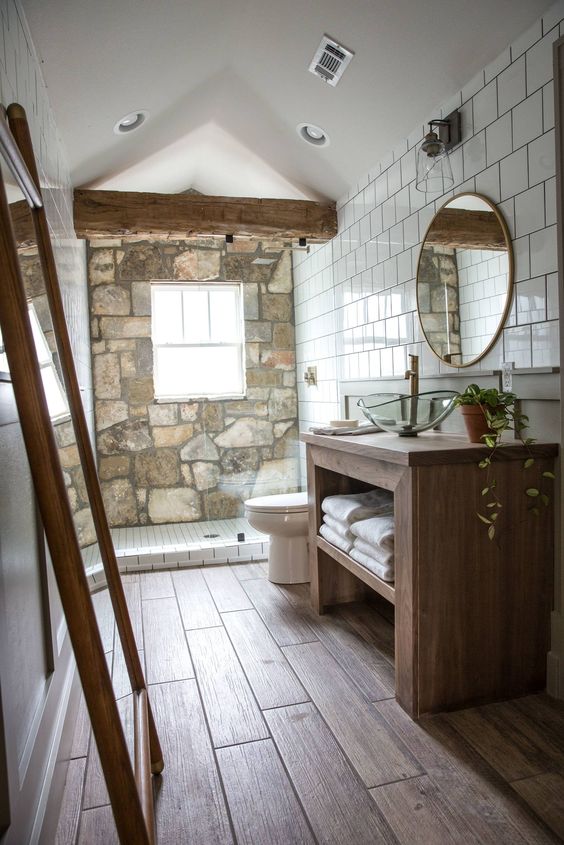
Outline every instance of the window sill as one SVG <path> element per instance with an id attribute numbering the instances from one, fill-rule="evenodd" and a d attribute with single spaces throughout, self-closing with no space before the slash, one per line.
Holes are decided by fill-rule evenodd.
<path id="1" fill-rule="evenodd" d="M 51 422 L 53 426 L 55 426 L 71 421 L 72 418 L 70 412 L 65 412 L 65 413 L 51 418 Z"/>
<path id="2" fill-rule="evenodd" d="M 188 402 L 219 401 L 238 401 L 247 399 L 246 394 L 224 394 L 220 395 L 206 395 L 178 397 L 179 396 L 163 397 L 165 396 L 155 397 L 155 404 L 188 403 Z"/>

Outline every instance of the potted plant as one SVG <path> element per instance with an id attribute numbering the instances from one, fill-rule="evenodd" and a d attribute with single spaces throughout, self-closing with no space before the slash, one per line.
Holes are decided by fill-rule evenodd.
<path id="1" fill-rule="evenodd" d="M 527 470 L 534 466 L 535 460 L 528 447 L 534 442 L 533 438 L 523 436 L 524 430 L 528 428 L 529 419 L 520 409 L 517 396 L 513 393 L 499 391 L 495 388 L 481 388 L 476 384 L 471 384 L 455 398 L 454 405 L 462 410 L 470 442 L 481 442 L 489 448 L 489 454 L 479 462 L 478 466 L 486 471 L 485 485 L 480 492 L 485 501 L 482 512 L 477 512 L 478 518 L 488 526 L 488 536 L 492 541 L 496 534 L 496 524 L 503 505 L 498 496 L 492 463 L 505 431 L 513 431 L 528 452 L 523 464 L 523 469 Z M 547 506 L 550 500 L 546 490 L 547 483 L 555 477 L 553 473 L 547 471 L 542 473 L 538 483 L 527 485 L 524 491 L 530 502 L 529 510 L 535 515 L 539 514 L 539 505 Z"/>
<path id="2" fill-rule="evenodd" d="M 512 393 L 503 393 L 494 388 L 481 388 L 475 384 L 470 384 L 465 391 L 457 396 L 454 401 L 455 407 L 459 407 L 463 416 L 470 442 L 481 443 L 486 435 L 499 432 L 499 438 L 503 432 L 512 426 L 516 416 L 520 417 L 521 422 L 526 422 L 526 417 L 517 413 L 515 403 L 517 399 L 516 395 Z M 523 425 L 521 430 L 527 426 Z"/>

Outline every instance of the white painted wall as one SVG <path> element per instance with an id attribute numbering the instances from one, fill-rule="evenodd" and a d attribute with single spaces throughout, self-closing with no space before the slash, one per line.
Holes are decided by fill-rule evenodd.
<path id="1" fill-rule="evenodd" d="M 92 396 L 88 304 L 85 258 L 85 241 L 77 240 L 74 231 L 72 189 L 64 146 L 58 133 L 40 67 L 19 0 L 0 0 L 0 33 L 4 39 L 0 43 L 0 101 L 5 106 L 17 101 L 26 111 L 41 182 L 47 217 L 51 234 L 63 300 L 79 382 L 81 386 L 87 418 L 92 419 Z"/>
<path id="2" fill-rule="evenodd" d="M 0 582 L 0 722 L 5 729 L 11 823 L 2 841 L 6 845 L 38 842 L 57 756 L 74 673 L 74 661 L 54 579 L 49 564 L 47 574 L 50 630 L 43 627 L 39 563 L 42 540 L 35 532 L 35 506 L 29 469 L 10 384 L 0 384 Z M 26 110 L 37 160 L 74 355 L 88 418 L 92 416 L 92 401 L 86 276 L 84 243 L 75 239 L 72 220 L 72 193 L 64 149 L 58 137 L 41 71 L 18 0 L 0 1 L 0 97 L 3 106 L 18 101 Z M 52 649 L 54 672 L 50 672 L 45 653 Z"/>
<path id="3" fill-rule="evenodd" d="M 339 234 L 329 243 L 312 248 L 310 254 L 294 253 L 294 267 L 298 377 L 309 364 L 318 366 L 318 386 L 308 387 L 299 380 L 299 410 L 301 431 L 340 416 L 339 382 L 349 379 L 377 379 L 405 374 L 408 353 L 419 354 L 423 377 L 450 372 L 425 345 L 416 314 L 415 276 L 421 241 L 436 210 L 453 194 L 472 190 L 483 194 L 499 206 L 511 232 L 516 264 L 516 290 L 512 308 L 498 342 L 481 362 L 468 372 L 469 380 L 479 380 L 479 373 L 499 368 L 502 361 L 511 361 L 524 370 L 560 365 L 558 310 L 554 112 L 552 46 L 563 32 L 564 4 L 561 0 L 449 100 L 428 115 L 428 120 L 462 109 L 462 143 L 450 154 L 456 185 L 445 196 L 425 195 L 415 189 L 415 158 L 427 126 L 419 125 L 353 186 L 338 202 Z M 552 689 L 564 697 L 564 626 L 560 625 L 564 597 L 561 586 L 556 597 L 553 654 L 561 657 L 552 663 Z M 554 432 L 554 420 L 537 413 L 532 419 L 532 434 L 542 439 L 544 430 Z"/>

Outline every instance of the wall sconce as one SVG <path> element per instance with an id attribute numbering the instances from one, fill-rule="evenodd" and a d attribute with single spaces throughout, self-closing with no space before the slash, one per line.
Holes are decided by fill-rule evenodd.
<path id="1" fill-rule="evenodd" d="M 429 122 L 429 129 L 417 154 L 417 166 L 416 189 L 423 192 L 436 193 L 443 193 L 454 184 L 452 169 L 447 152 L 461 141 L 461 112 L 456 110 L 443 119 L 436 119 Z M 438 134 L 434 131 L 434 127 L 438 127 Z"/>

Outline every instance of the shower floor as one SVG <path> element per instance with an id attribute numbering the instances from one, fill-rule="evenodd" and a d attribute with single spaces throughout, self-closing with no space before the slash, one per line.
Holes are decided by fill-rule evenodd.
<path id="1" fill-rule="evenodd" d="M 269 536 L 256 531 L 243 517 L 202 522 L 141 526 L 110 529 L 120 572 L 131 572 L 217 564 L 233 564 L 266 560 L 268 556 Z M 101 586 L 106 582 L 98 547 L 92 546 L 84 550 L 84 561 L 87 574 L 91 585 Z M 245 540 L 237 541 L 237 534 L 244 534 Z"/>

